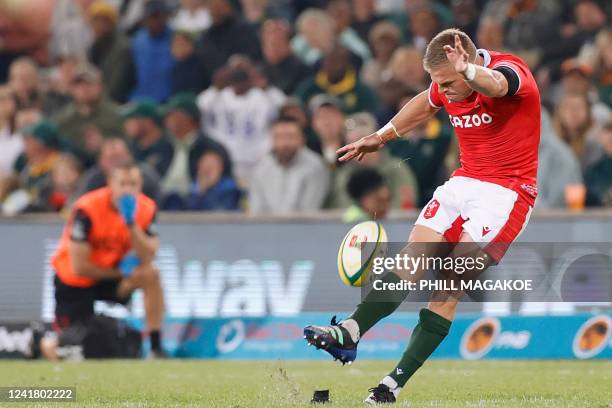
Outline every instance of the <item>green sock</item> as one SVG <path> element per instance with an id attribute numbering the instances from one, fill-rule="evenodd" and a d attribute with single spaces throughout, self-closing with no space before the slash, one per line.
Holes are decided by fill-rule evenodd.
<path id="1" fill-rule="evenodd" d="M 359 332 L 361 336 L 377 323 L 380 320 L 389 315 L 399 307 L 408 294 L 408 291 L 379 291 L 371 290 L 365 297 L 348 319 L 354 319 L 357 323 L 359 327 Z M 381 281 L 387 283 L 396 283 L 401 281 L 400 277 L 393 273 L 388 273 L 381 278 Z"/>
<path id="2" fill-rule="evenodd" d="M 408 380 L 422 365 L 444 339 L 448 333 L 452 322 L 428 309 L 423 308 L 419 314 L 419 321 L 413 332 L 408 346 L 401 359 L 394 370 L 389 374 L 397 383 L 399 387 L 403 387 Z"/>

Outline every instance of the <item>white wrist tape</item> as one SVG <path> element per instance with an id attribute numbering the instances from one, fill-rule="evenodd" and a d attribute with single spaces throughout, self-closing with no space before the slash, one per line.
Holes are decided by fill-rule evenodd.
<path id="1" fill-rule="evenodd" d="M 390 121 L 389 122 L 376 132 L 376 134 L 381 140 L 383 144 L 390 140 L 394 138 L 400 138 L 399 132 L 397 130 L 394 124 Z M 393 131 L 395 135 L 393 138 L 385 138 L 384 135 L 388 130 L 393 130 Z"/>
<path id="2" fill-rule="evenodd" d="M 474 80 L 476 73 L 476 68 L 474 64 L 470 63 L 468 63 L 468 65 L 466 69 L 463 73 L 463 75 L 466 81 L 470 81 Z"/>

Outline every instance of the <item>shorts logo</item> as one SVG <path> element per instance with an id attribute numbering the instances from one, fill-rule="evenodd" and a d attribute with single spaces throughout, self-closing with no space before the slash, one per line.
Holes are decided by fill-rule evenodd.
<path id="1" fill-rule="evenodd" d="M 434 198 L 428 205 L 424 213 L 424 218 L 429 219 L 435 216 L 437 212 L 440 205 L 438 201 Z"/>
<path id="2" fill-rule="evenodd" d="M 535 185 L 525 184 L 521 184 L 521 186 L 520 186 L 522 189 L 533 197 L 536 197 L 537 195 L 537 188 Z"/>
<path id="3" fill-rule="evenodd" d="M 489 227 L 484 226 L 482 229 L 482 235 L 483 237 L 488 234 L 491 230 Z"/>

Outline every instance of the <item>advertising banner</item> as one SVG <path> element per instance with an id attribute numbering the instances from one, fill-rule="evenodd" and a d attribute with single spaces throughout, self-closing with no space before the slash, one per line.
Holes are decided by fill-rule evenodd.
<path id="1" fill-rule="evenodd" d="M 480 359 L 612 359 L 612 314 L 578 314 L 571 316 L 518 316 L 488 317 L 465 315 L 456 317 L 448 336 L 433 355 L 434 358 L 475 360 Z M 330 316 L 322 313 L 307 313 L 296 317 L 237 318 L 217 319 L 170 319 L 164 328 L 165 347 L 176 357 L 239 359 L 330 359 L 327 354 L 308 346 L 303 339 L 302 328 L 309 324 L 328 325 Z M 397 359 L 405 349 L 418 318 L 416 314 L 401 313 L 387 317 L 363 336 L 358 347 L 358 359 Z M 141 320 L 133 320 L 132 324 L 142 328 Z"/>

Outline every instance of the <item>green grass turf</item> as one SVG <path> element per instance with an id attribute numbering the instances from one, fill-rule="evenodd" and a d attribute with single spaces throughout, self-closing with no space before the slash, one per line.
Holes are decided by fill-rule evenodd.
<path id="1" fill-rule="evenodd" d="M 292 407 L 307 406 L 314 389 L 329 389 L 333 407 L 361 407 L 368 388 L 374 385 L 395 363 L 391 361 L 357 361 L 354 365 L 343 367 L 328 361 L 306 362 L 262 361 L 219 361 L 170 360 L 166 361 L 92 361 L 76 363 L 20 362 L 0 362 L 0 386 L 76 386 L 78 404 L 59 403 L 17 404 L 0 403 L 2 407 L 50 406 L 169 407 Z M 428 362 L 413 378 L 401 395 L 397 407 L 612 407 L 612 363 L 608 361 L 438 361 Z"/>

